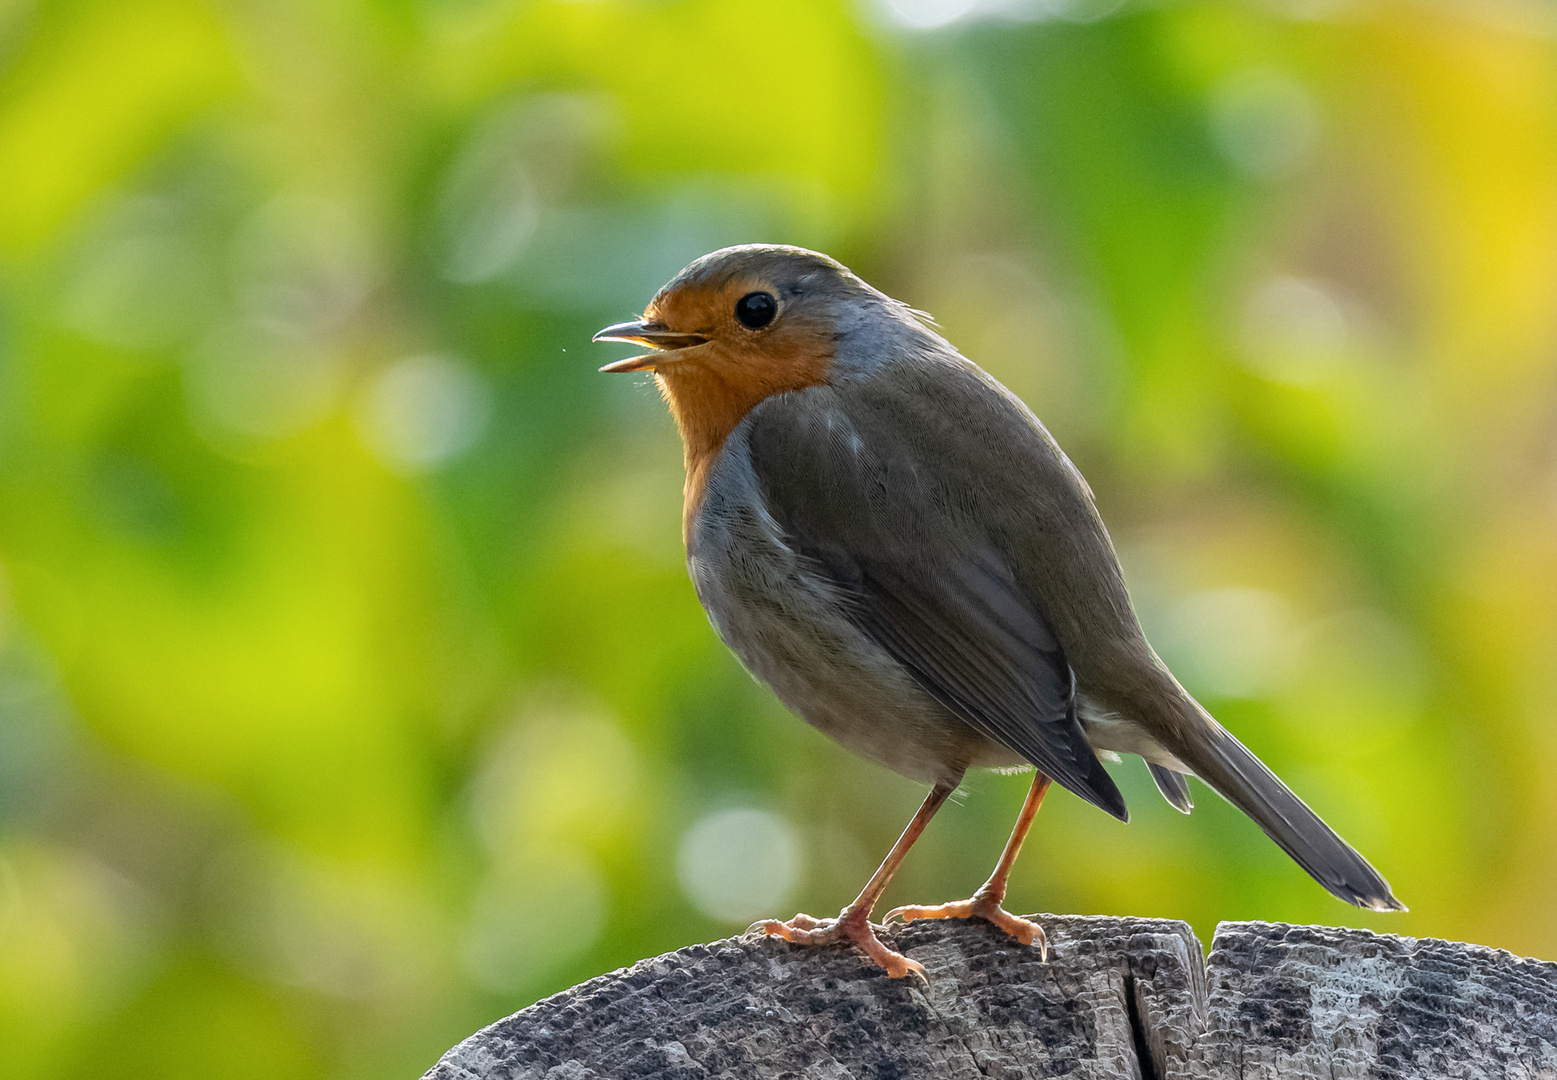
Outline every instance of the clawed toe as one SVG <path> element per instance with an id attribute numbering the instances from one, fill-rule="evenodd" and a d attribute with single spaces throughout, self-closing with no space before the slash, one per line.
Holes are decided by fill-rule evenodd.
<path id="1" fill-rule="evenodd" d="M 973 917 L 975 913 L 972 899 L 931 906 L 913 905 L 900 906 L 891 910 L 884 916 L 883 924 L 888 925 L 896 921 L 906 924 L 916 920 L 929 919 L 968 918 Z"/>
<path id="2" fill-rule="evenodd" d="M 997 906 L 993 906 L 992 910 L 975 912 L 976 916 L 991 923 L 1025 946 L 1037 945 L 1040 950 L 1040 960 L 1047 962 L 1047 942 L 1045 933 L 1040 925 L 1032 921 L 1012 914 Z"/>
<path id="3" fill-rule="evenodd" d="M 1037 945 L 1041 951 L 1041 957 L 1045 962 L 1047 958 L 1046 934 L 1038 923 L 1010 914 L 994 901 L 976 896 L 972 899 L 931 906 L 909 905 L 891 909 L 884 918 L 884 923 L 889 924 L 896 920 L 906 923 L 921 919 L 978 918 L 990 923 L 1024 945 Z"/>
<path id="4" fill-rule="evenodd" d="M 854 944 L 894 979 L 912 975 L 927 985 L 924 969 L 919 963 L 885 946 L 876 935 L 875 930 L 866 918 L 852 915 L 846 911 L 840 918 L 822 920 L 800 913 L 788 921 L 768 920 L 754 923 L 748 932 L 758 930 L 770 936 L 776 936 L 796 945 L 825 945 L 848 941 Z"/>

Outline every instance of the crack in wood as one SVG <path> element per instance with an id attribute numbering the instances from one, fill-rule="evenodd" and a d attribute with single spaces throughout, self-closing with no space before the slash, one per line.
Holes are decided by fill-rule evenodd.
<path id="1" fill-rule="evenodd" d="M 1127 971 L 1124 978 L 1124 1002 L 1128 1017 L 1137 1065 L 1137 1070 L 1140 1080 L 1160 1080 L 1149 1044 L 1138 997 L 1135 976 Z"/>

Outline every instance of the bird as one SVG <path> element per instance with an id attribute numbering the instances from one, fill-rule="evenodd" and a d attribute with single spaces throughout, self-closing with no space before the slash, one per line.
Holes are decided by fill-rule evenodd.
<path id="1" fill-rule="evenodd" d="M 1405 910 L 1384 878 L 1188 693 L 1149 644 L 1130 599 L 1117 555 L 1086 480 L 1027 405 L 938 334 L 929 316 L 877 290 L 828 255 L 793 246 L 750 244 L 720 249 L 693 261 L 654 295 L 639 318 L 602 328 L 593 341 L 634 343 L 649 351 L 602 366 L 603 373 L 650 372 L 674 419 L 684 450 L 683 536 L 690 579 L 717 635 L 799 717 L 853 751 L 931 787 L 921 806 L 863 890 L 836 918 L 766 919 L 750 928 L 803 946 L 851 942 L 892 977 L 924 976 L 923 966 L 884 944 L 870 916 L 911 846 L 970 769 L 1032 768 L 1034 780 L 994 872 L 968 900 L 895 908 L 882 921 L 979 917 L 1047 955 L 1042 926 L 1004 910 L 1009 871 L 1052 781 L 1123 822 L 1127 804 L 1101 758 L 1139 755 L 1168 803 L 1187 814 L 1193 806 L 1186 776 L 1197 777 L 1247 815 L 1325 889 L 1343 901 L 1375 911 Z"/>

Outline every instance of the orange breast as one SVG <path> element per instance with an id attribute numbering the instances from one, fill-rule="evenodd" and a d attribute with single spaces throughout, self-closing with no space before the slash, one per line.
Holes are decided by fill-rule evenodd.
<path id="1" fill-rule="evenodd" d="M 683 525 L 684 538 L 689 538 L 691 525 L 702 502 L 712 467 L 727 437 L 754 407 L 772 395 L 824 383 L 832 363 L 830 343 L 813 338 L 780 351 L 770 349 L 757 353 L 733 354 L 713 343 L 697 355 L 658 367 L 655 377 L 682 435 L 686 467 Z"/>

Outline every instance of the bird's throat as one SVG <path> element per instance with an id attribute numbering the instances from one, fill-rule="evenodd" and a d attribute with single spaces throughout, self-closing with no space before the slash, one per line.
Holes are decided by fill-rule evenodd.
<path id="1" fill-rule="evenodd" d="M 690 360 L 665 365 L 656 371 L 656 380 L 674 418 L 683 442 L 686 471 L 684 494 L 684 535 L 689 535 L 691 524 L 704 496 L 710 472 L 728 436 L 753 408 L 775 394 L 824 383 L 831 362 L 828 356 L 815 354 L 800 361 L 782 365 L 747 365 L 713 364 Z"/>

